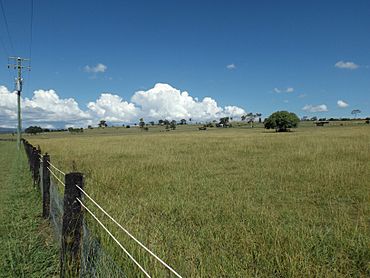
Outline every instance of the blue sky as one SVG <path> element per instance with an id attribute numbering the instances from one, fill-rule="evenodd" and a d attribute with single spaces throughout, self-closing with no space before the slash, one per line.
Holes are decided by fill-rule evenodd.
<path id="1" fill-rule="evenodd" d="M 103 92 L 117 94 L 129 103 L 135 91 L 152 89 L 156 83 L 166 83 L 201 100 L 205 97 L 212 97 L 220 107 L 235 105 L 248 111 L 259 112 L 266 116 L 277 110 L 288 110 L 302 115 L 325 117 L 348 117 L 353 109 L 362 109 L 362 116 L 370 116 L 370 1 L 192 1 L 58 1 L 34 0 L 34 11 L 31 80 L 26 79 L 24 96 L 31 98 L 34 90 L 55 90 L 60 98 L 74 98 L 81 109 L 85 111 L 87 102 L 96 101 Z M 30 1 L 3 0 L 16 55 L 28 57 L 30 37 Z M 2 46 L 1 50 L 0 85 L 13 89 L 6 64 L 8 59 Z M 9 55 L 10 50 L 4 22 L 1 17 L 0 34 Z M 104 72 L 87 72 L 86 65 L 91 68 L 101 63 L 107 67 Z M 349 105 L 343 108 L 338 107 L 338 99 Z M 326 105 L 326 112 L 310 112 L 321 108 Z"/>

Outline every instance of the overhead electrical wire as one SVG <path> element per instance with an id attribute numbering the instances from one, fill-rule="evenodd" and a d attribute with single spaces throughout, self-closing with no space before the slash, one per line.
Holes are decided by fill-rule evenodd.
<path id="1" fill-rule="evenodd" d="M 33 35 L 33 26 L 34 10 L 34 2 L 35 1 L 31 0 L 31 7 L 30 24 L 30 37 L 29 50 L 29 54 L 30 64 L 32 61 L 32 51 Z"/>
<path id="2" fill-rule="evenodd" d="M 3 18 L 4 18 L 5 26 L 11 49 L 11 52 L 12 50 L 13 54 L 15 54 L 14 52 L 14 48 L 10 33 L 9 28 L 9 27 L 5 11 L 4 7 L 3 2 L 4 1 L 0 0 L 0 4 L 2 12 Z"/>
<path id="3" fill-rule="evenodd" d="M 33 36 L 33 27 L 34 9 L 34 2 L 35 1 L 31 0 L 30 15 L 30 31 L 29 29 L 30 34 L 29 45 L 29 65 L 30 69 L 28 71 L 27 76 L 26 89 L 26 93 L 30 87 L 31 89 L 31 72 L 32 54 Z"/>

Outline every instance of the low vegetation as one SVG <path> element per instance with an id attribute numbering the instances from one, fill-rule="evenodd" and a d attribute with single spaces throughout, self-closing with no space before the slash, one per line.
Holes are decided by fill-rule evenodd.
<path id="1" fill-rule="evenodd" d="M 59 270 L 58 261 L 59 257 L 58 253 L 57 244 L 52 236 L 52 232 L 47 221 L 44 221 L 41 217 L 41 196 L 32 183 L 24 153 L 17 157 L 16 145 L 12 142 L 0 142 L 0 223 L 0 277 L 52 277 L 57 275 Z"/>
<path id="2" fill-rule="evenodd" d="M 43 150 L 51 154 L 51 161 L 68 173 L 74 165 L 86 175 L 86 190 L 124 226 L 185 277 L 197 277 L 201 276 L 218 277 L 278 276 L 282 277 L 333 276 L 368 276 L 370 259 L 368 217 L 370 210 L 368 204 L 368 190 L 370 186 L 370 133 L 367 125 L 339 126 L 299 128 L 293 133 L 277 133 L 258 128 L 211 129 L 200 133 L 197 128 L 184 125 L 169 133 L 155 132 L 155 126 L 144 133 L 138 128 L 107 128 L 99 131 L 95 129 L 76 136 L 69 136 L 65 133 L 29 137 L 31 143 L 40 145 Z M 166 275 L 166 271 L 98 212 L 94 210 L 150 273 L 158 277 Z M 95 226 L 94 232 L 112 255 L 124 268 L 129 275 L 137 275 L 138 269 L 126 260 L 121 251 L 100 228 Z M 89 226 L 94 227 L 94 221 L 88 217 Z"/>

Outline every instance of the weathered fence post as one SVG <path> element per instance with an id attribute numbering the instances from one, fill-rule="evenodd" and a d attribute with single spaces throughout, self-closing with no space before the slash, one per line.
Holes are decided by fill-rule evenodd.
<path id="1" fill-rule="evenodd" d="M 34 154 L 34 149 L 30 144 L 30 170 L 32 173 L 33 174 L 34 159 L 33 152 Z"/>
<path id="2" fill-rule="evenodd" d="M 62 231 L 62 246 L 60 262 L 61 268 L 60 277 L 79 277 L 80 273 L 81 259 L 81 252 L 83 229 L 83 218 L 82 207 L 76 198 L 82 201 L 82 193 L 75 185 L 83 188 L 83 177 L 82 173 L 78 173 L 69 173 L 65 175 L 64 209 Z"/>
<path id="3" fill-rule="evenodd" d="M 49 219 L 50 211 L 50 173 L 48 169 L 49 165 L 50 157 L 46 152 L 43 157 L 43 166 L 42 170 L 43 172 L 42 176 L 43 178 L 42 183 L 42 187 L 43 193 L 42 191 L 43 203 L 43 218 L 47 219 L 48 217 Z"/>
<path id="4" fill-rule="evenodd" d="M 33 148 L 33 175 L 34 185 L 38 185 L 39 179 L 40 161 L 40 152 L 35 148 Z"/>
<path id="5" fill-rule="evenodd" d="M 35 181 L 35 174 L 36 168 L 35 170 L 36 162 L 37 154 L 37 150 L 36 148 L 32 146 L 32 151 L 31 155 L 32 159 L 32 173 L 33 181 Z"/>

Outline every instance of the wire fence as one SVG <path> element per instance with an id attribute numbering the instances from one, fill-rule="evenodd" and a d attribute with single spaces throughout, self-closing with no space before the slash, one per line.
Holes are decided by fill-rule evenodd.
<path id="1" fill-rule="evenodd" d="M 171 274 L 177 277 L 182 278 L 179 274 L 134 236 L 125 228 L 95 200 L 83 189 L 83 184 L 72 183 L 68 183 L 67 174 L 50 162 L 50 158 L 46 153 L 46 157 L 42 157 L 40 148 L 37 149 L 25 140 L 23 140 L 25 150 L 29 160 L 30 168 L 33 173 L 33 178 L 38 182 L 44 203 L 46 202 L 49 210 L 49 218 L 52 224 L 57 240 L 63 242 L 65 227 L 64 219 L 66 212 L 65 204 L 71 205 L 67 195 L 72 191 L 78 192 L 80 197 L 73 197 L 73 202 L 80 204 L 82 212 L 87 212 L 92 220 L 105 232 L 122 251 L 128 260 L 130 260 L 145 277 L 151 277 L 149 273 L 127 249 L 117 238 L 117 237 L 89 207 L 84 201 L 85 197 L 126 235 L 162 265 Z M 85 218 L 82 222 L 82 233 L 80 262 L 78 264 L 78 270 L 81 277 L 126 277 L 125 272 L 121 267 L 102 246 L 98 238 L 88 226 Z M 45 184 L 51 186 L 45 192 Z"/>

